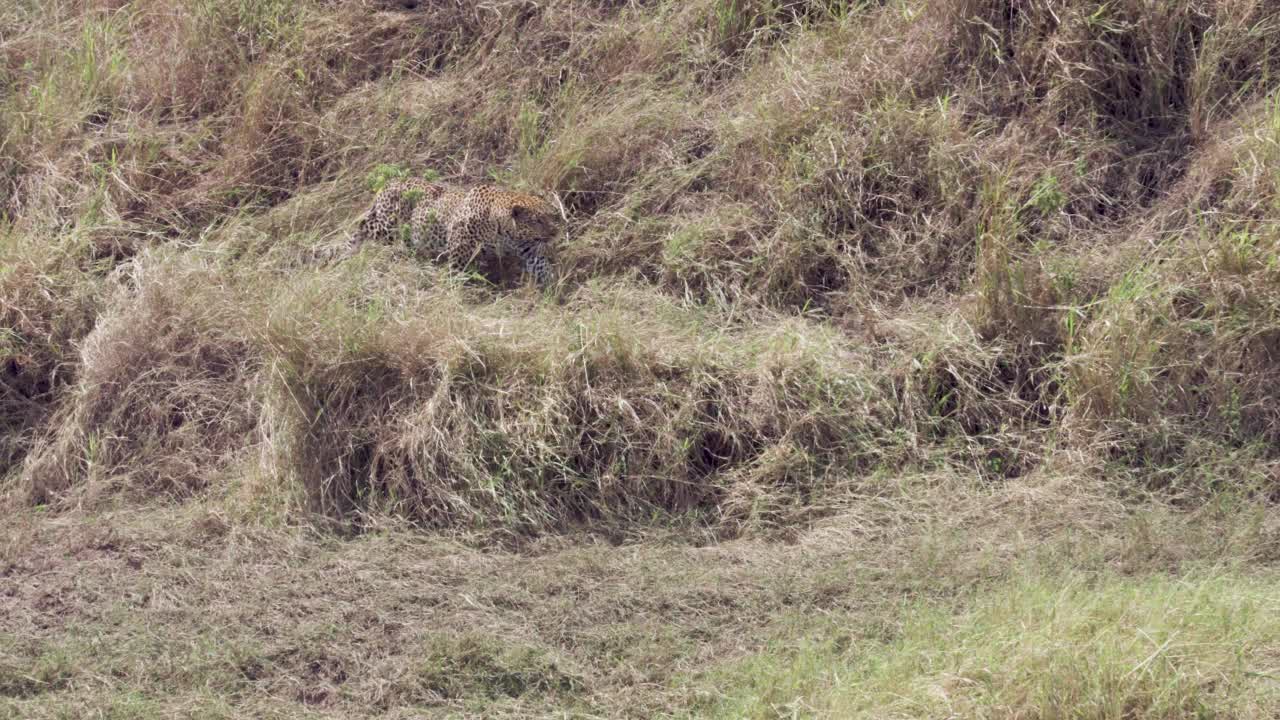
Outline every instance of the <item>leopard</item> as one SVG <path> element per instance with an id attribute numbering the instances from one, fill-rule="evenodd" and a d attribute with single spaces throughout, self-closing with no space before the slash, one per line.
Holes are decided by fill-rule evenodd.
<path id="1" fill-rule="evenodd" d="M 460 269 L 480 263 L 516 258 L 526 278 L 531 277 L 540 288 L 547 288 L 554 280 L 553 243 L 562 231 L 563 215 L 549 202 L 537 196 L 487 184 L 463 186 L 422 178 L 399 178 L 388 183 L 377 194 L 360 220 L 352 239 L 350 253 L 354 253 L 366 242 L 394 243 L 403 240 L 418 257 L 440 264 L 450 264 Z"/>

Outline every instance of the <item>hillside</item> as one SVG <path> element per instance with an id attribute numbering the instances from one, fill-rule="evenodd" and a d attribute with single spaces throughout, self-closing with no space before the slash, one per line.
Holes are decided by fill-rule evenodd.
<path id="1" fill-rule="evenodd" d="M 1280 712 L 1280 7 L 1262 0 L 529 0 L 382 2 L 371 0 L 14 0 L 0 5 L 0 510 L 0 717 L 702 717 L 1267 718 Z M 568 219 L 551 292 L 423 263 L 393 244 L 340 253 L 377 188 L 402 175 L 498 184 L 556 199 Z"/>

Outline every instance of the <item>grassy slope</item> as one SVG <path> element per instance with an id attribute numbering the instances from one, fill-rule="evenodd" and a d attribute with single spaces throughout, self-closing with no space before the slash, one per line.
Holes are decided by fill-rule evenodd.
<path id="1" fill-rule="evenodd" d="M 1280 14 L 1262 2 L 847 2 L 736 0 L 523 3 L 43 2 L 0 6 L 0 489 L 10 522 L 0 546 L 0 707 L 14 717 L 362 714 L 594 715 L 1106 717 L 1267 716 L 1275 713 L 1277 512 L 1280 160 Z M 491 179 L 560 196 L 571 226 L 559 253 L 565 279 L 551 298 L 420 265 L 391 247 L 328 263 L 377 183 L 393 173 L 430 171 L 460 182 Z"/>

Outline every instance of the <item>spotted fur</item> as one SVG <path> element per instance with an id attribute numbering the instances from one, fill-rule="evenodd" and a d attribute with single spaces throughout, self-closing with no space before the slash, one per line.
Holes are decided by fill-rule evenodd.
<path id="1" fill-rule="evenodd" d="M 544 288 L 552 282 L 552 244 L 560 230 L 560 216 L 550 204 L 535 196 L 491 186 L 458 187 L 422 179 L 411 178 L 392 181 L 378 194 L 360 222 L 353 239 L 353 251 L 369 240 L 387 243 L 404 240 L 418 255 L 435 262 L 447 262 L 459 267 L 513 257 L 519 260 L 524 273 Z"/>

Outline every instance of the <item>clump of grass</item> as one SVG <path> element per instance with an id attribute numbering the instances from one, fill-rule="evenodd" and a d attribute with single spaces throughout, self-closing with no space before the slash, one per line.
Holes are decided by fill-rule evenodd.
<path id="1" fill-rule="evenodd" d="M 1037 467 L 1047 453 L 1050 436 L 1063 410 L 1061 385 L 1054 368 L 1044 366 L 1036 352 L 1020 346 L 980 342 L 971 329 L 962 325 L 949 328 L 950 337 L 936 339 L 914 357 L 906 383 L 911 392 L 908 402 L 915 404 L 913 420 L 920 435 L 940 450 L 943 457 L 978 472 L 982 477 L 995 480 L 1017 477 Z"/>
<path id="2" fill-rule="evenodd" d="M 1069 365 L 1073 418 L 1102 431 L 1109 451 L 1128 465 L 1173 468 L 1184 462 L 1193 465 L 1213 454 L 1271 445 L 1280 431 L 1280 409 L 1274 398 L 1275 319 L 1280 300 L 1276 293 L 1277 239 L 1274 210 L 1278 187 L 1259 169 L 1278 157 L 1274 149 L 1280 139 L 1280 115 L 1274 103 L 1267 103 L 1220 147 L 1210 149 L 1193 165 L 1184 189 L 1141 230 L 1177 238 L 1119 279 L 1091 311 L 1094 316 L 1079 335 L 1081 357 Z"/>
<path id="3" fill-rule="evenodd" d="M 1273 579 L 1226 576 L 1195 577 L 1177 580 L 1156 576 L 1134 579 L 1106 575 L 1097 578 L 1070 575 L 1026 578 L 978 592 L 957 611 L 937 602 L 908 605 L 888 641 L 865 636 L 856 628 L 825 628 L 835 638 L 780 645 L 715 676 L 716 700 L 709 709 L 712 717 L 763 718 L 801 712 L 844 717 L 953 717 L 957 716 L 1052 717 L 1081 714 L 1098 718 L 1271 717 L 1280 705 L 1280 698 L 1267 674 L 1280 637 Z"/>
<path id="4" fill-rule="evenodd" d="M 588 213 L 622 196 L 646 169 L 662 163 L 664 156 L 683 152 L 697 132 L 697 125 L 685 105 L 653 89 L 633 87 L 626 93 L 583 99 L 570 89 L 557 98 L 561 115 L 544 135 L 537 117 L 524 115 L 525 126 L 520 142 L 521 163 L 515 167 L 516 177 L 532 186 L 560 193 L 571 210 Z M 621 132 L 627 136 L 627 143 L 612 142 Z"/>
<path id="5" fill-rule="evenodd" d="M 32 503 L 52 502 L 72 489 L 88 486 L 99 491 L 118 486 L 143 494 L 188 495 L 204 487 L 223 466 L 244 451 L 254 423 L 252 386 L 257 360 L 249 344 L 243 306 L 207 265 L 189 256 L 183 259 L 147 258 L 118 280 L 105 311 L 79 345 L 76 385 L 62 399 L 49 433 L 28 456 L 18 484 Z"/>
<path id="6" fill-rule="evenodd" d="M 76 344 L 93 328 L 101 291 L 96 277 L 78 266 L 78 253 L 67 244 L 47 245 L 36 239 L 25 240 L 0 228 L 0 478 L 4 478 L 21 462 L 76 375 Z"/>
<path id="7" fill-rule="evenodd" d="M 398 682 L 394 692 L 398 700 L 428 704 L 465 699 L 482 699 L 517 698 L 529 693 L 572 692 L 579 683 L 541 649 L 512 645 L 509 641 L 472 634 L 455 637 L 440 635 L 428 638 L 418 668 Z"/>
<path id="8" fill-rule="evenodd" d="M 834 479 L 831 473 L 875 465 L 898 452 L 884 435 L 885 386 L 864 358 L 833 336 L 799 326 L 771 325 L 718 340 L 703 337 L 659 296 L 627 293 L 594 295 L 590 315 L 506 303 L 474 309 L 457 293 L 437 291 L 361 303 L 334 295 L 341 278 L 320 275 L 277 302 L 267 330 L 272 382 L 270 419 L 280 472 L 304 486 L 311 508 L 342 519 L 377 508 L 406 515 L 426 525 L 542 530 L 569 527 L 584 521 L 628 520 L 696 510 L 718 524 L 730 507 L 723 502 L 736 483 L 757 483 L 764 494 L 805 494 Z M 781 465 L 766 459 L 780 452 L 792 459 Z"/>
<path id="9" fill-rule="evenodd" d="M 1155 164 L 1180 157 L 1179 145 L 1199 136 L 1207 126 L 1265 92 L 1254 73 L 1273 71 L 1280 55 L 1268 38 L 1277 20 L 1272 11 L 1261 4 L 1198 6 L 1184 1 L 1151 5 L 1139 2 L 1116 3 L 1085 1 L 1058 8 L 1046 1 L 1026 4 L 968 2 L 932 4 L 927 11 L 936 15 L 950 32 L 944 60 L 971 67 L 969 80 L 982 83 L 987 107 L 1002 112 L 1053 112 L 1057 121 L 1090 126 L 1142 156 L 1130 158 L 1124 174 L 1145 183 L 1148 196 L 1177 176 Z"/>
<path id="10" fill-rule="evenodd" d="M 6 639 L 0 646 L 0 698 L 24 699 L 34 697 L 44 693 L 53 693 L 67 688 L 76 673 L 73 654 L 53 649 L 32 653 Z"/>

